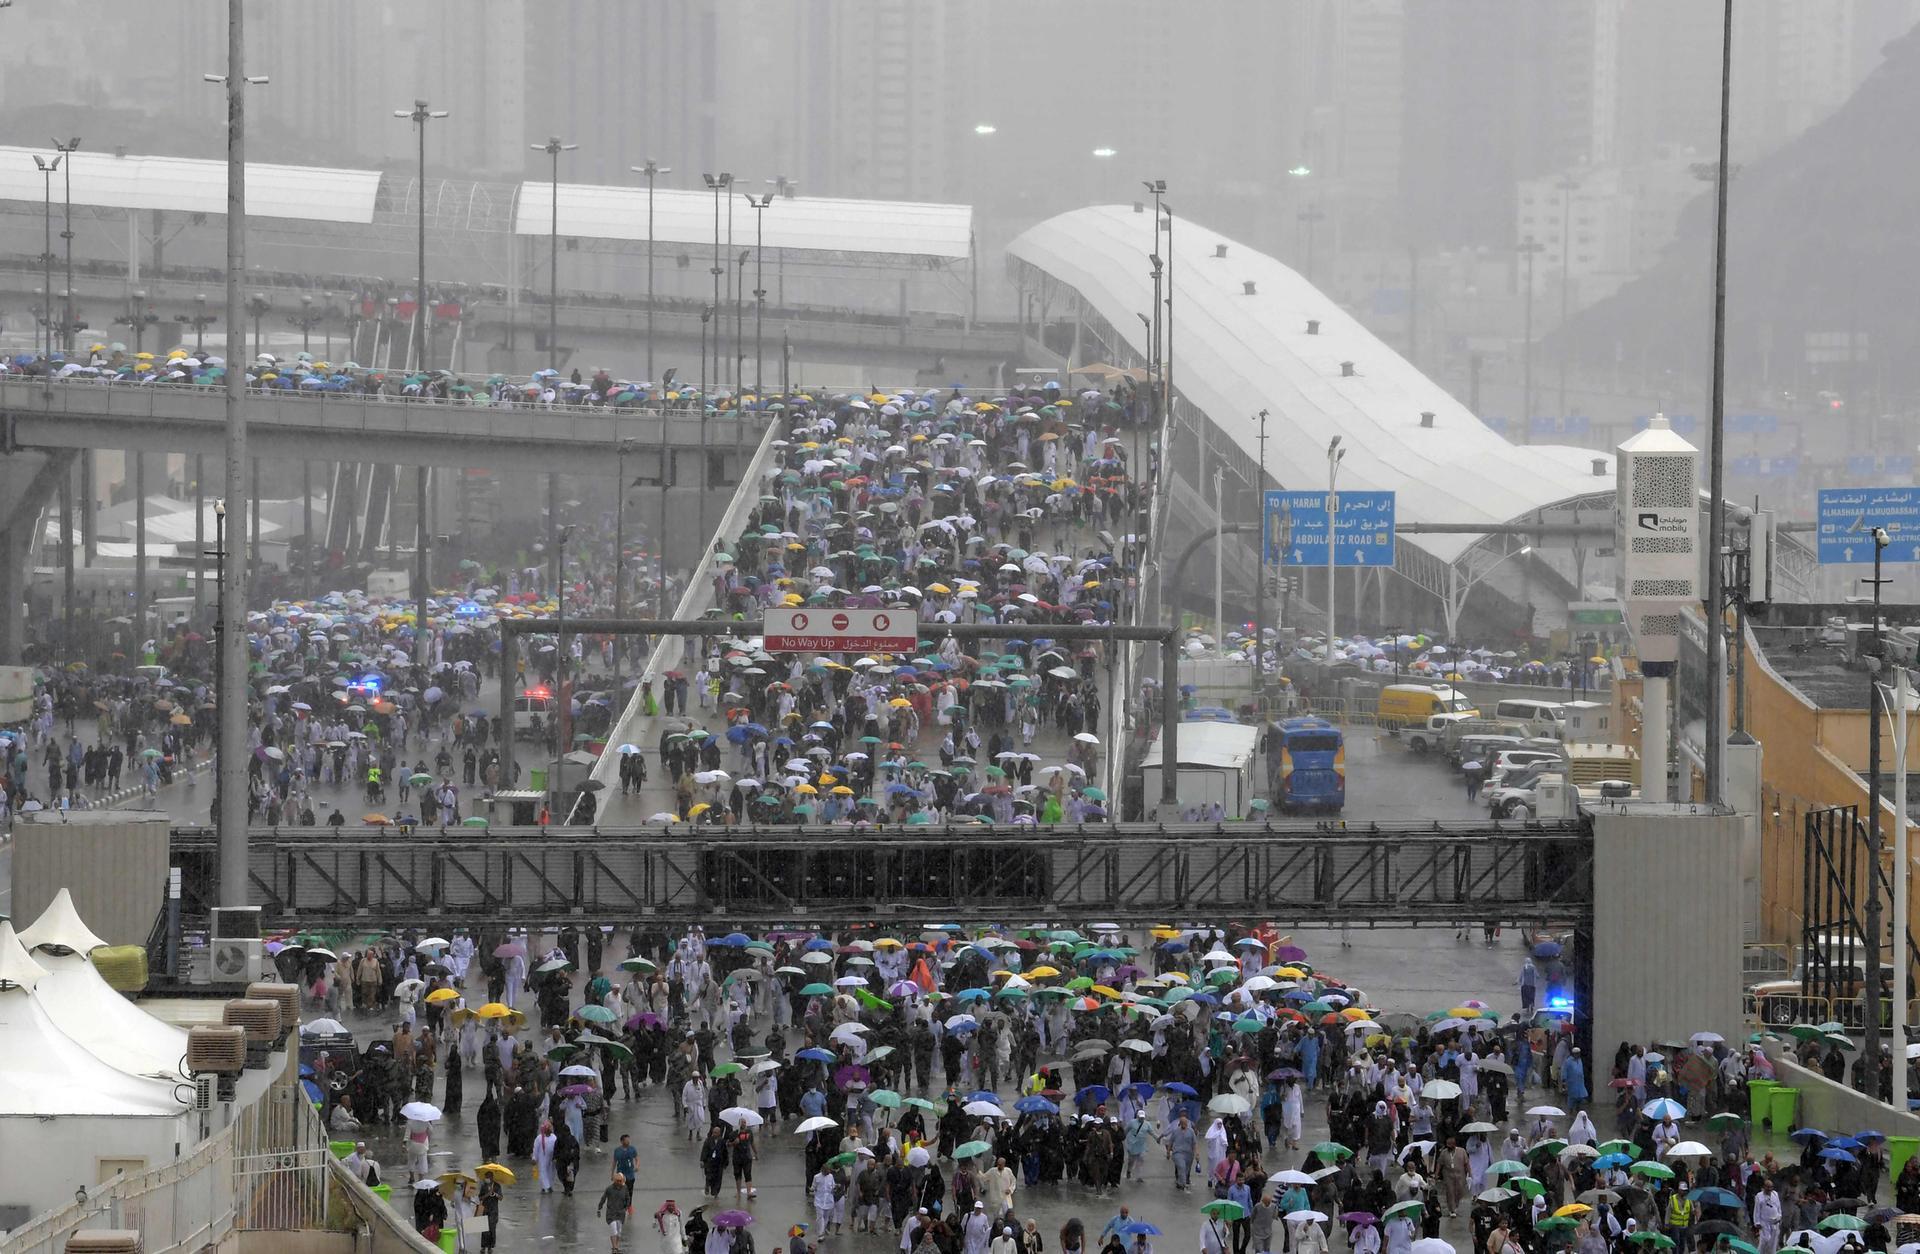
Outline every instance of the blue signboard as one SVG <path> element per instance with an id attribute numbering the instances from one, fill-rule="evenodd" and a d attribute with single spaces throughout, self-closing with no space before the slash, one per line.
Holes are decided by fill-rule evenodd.
<path id="1" fill-rule="evenodd" d="M 1325 566 L 1327 559 L 1327 493 L 1311 491 L 1269 491 L 1264 494 L 1263 541 L 1269 563 L 1299 566 Z M 1394 563 L 1395 494 L 1390 491 L 1338 492 L 1339 519 L 1335 552 L 1336 565 L 1343 567 L 1388 567 Z"/>
<path id="2" fill-rule="evenodd" d="M 1824 489 L 1818 492 L 1817 552 L 1820 563 L 1871 563 L 1875 557 L 1874 529 L 1884 528 L 1892 541 L 1880 556 L 1884 563 L 1920 563 L 1920 487 L 1893 487 Z"/>

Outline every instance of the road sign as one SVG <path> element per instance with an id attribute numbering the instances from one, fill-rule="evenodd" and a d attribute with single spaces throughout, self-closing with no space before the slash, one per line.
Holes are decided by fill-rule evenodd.
<path id="1" fill-rule="evenodd" d="M 1885 528 L 1891 541 L 1880 557 L 1887 563 L 1920 563 L 1920 487 L 1893 487 L 1823 489 L 1818 492 L 1817 527 L 1817 557 L 1822 564 L 1871 563 L 1875 558 L 1874 529 Z"/>
<path id="2" fill-rule="evenodd" d="M 1313 491 L 1266 491 L 1263 530 L 1268 561 L 1286 565 L 1325 566 L 1327 555 L 1327 493 Z M 1388 567 L 1394 563 L 1395 494 L 1390 491 L 1338 492 L 1339 519 L 1336 564 L 1342 567 Z M 1287 537 L 1283 551 L 1280 537 Z"/>
<path id="3" fill-rule="evenodd" d="M 912 653 L 916 647 L 918 632 L 916 611 L 888 609 L 838 609 L 827 607 L 802 607 L 798 608 L 773 608 L 766 611 L 763 628 L 767 652 L 881 652 Z"/>

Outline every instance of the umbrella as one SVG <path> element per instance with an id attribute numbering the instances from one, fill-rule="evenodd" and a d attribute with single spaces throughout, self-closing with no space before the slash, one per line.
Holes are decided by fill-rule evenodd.
<path id="1" fill-rule="evenodd" d="M 427 1123 L 439 1120 L 442 1116 L 440 1109 L 428 1103 L 415 1101 L 403 1105 L 400 1111 L 402 1118 L 409 1121 Z"/>
<path id="2" fill-rule="evenodd" d="M 763 1126 L 764 1119 L 754 1111 L 741 1107 L 731 1107 L 719 1112 L 718 1119 L 737 1129 Z"/>
<path id="3" fill-rule="evenodd" d="M 1666 1157 L 1710 1157 L 1713 1151 L 1699 1142 L 1693 1141 L 1682 1141 L 1669 1146 L 1665 1152 Z"/>
<path id="4" fill-rule="evenodd" d="M 1200 1208 L 1202 1213 L 1213 1219 L 1234 1221 L 1249 1218 L 1248 1209 L 1239 1202 L 1226 1199 L 1218 1199 L 1205 1204 Z"/>
<path id="5" fill-rule="evenodd" d="M 511 1169 L 501 1164 L 495 1163 L 486 1163 L 475 1168 L 473 1174 L 485 1180 L 490 1180 L 503 1185 L 510 1185 L 516 1182 L 517 1177 Z"/>
<path id="6" fill-rule="evenodd" d="M 1434 1100 L 1448 1100 L 1458 1098 L 1463 1094 L 1459 1084 L 1442 1079 L 1427 1082 L 1422 1088 L 1420 1096 Z"/>
<path id="7" fill-rule="evenodd" d="M 1647 1118 L 1658 1121 L 1670 1118 L 1677 1121 L 1687 1118 L 1687 1109 L 1676 1101 L 1666 1098 L 1658 1098 L 1648 1102 L 1641 1111 Z"/>
<path id="8" fill-rule="evenodd" d="M 1400 1215 L 1416 1215 L 1424 1209 L 1424 1204 L 1417 1200 L 1408 1200 L 1396 1204 L 1384 1211 L 1382 1216 L 1383 1220 L 1390 1220 Z"/>
<path id="9" fill-rule="evenodd" d="M 738 1210 L 724 1210 L 714 1216 L 711 1222 L 714 1227 L 725 1229 L 740 1229 L 749 1226 L 755 1222 L 754 1216 L 746 1212 Z"/>
<path id="10" fill-rule="evenodd" d="M 990 1142 L 974 1140 L 966 1142 L 956 1147 L 952 1153 L 953 1159 L 963 1159 L 980 1156 L 991 1152 L 993 1147 Z"/>
<path id="11" fill-rule="evenodd" d="M 839 1127 L 838 1121 L 822 1116 L 814 1116 L 806 1119 L 796 1126 L 794 1130 L 795 1134 L 808 1134 L 818 1131 Z"/>
<path id="12" fill-rule="evenodd" d="M 1226 1093 L 1217 1095 L 1208 1101 L 1208 1109 L 1211 1113 L 1226 1115 L 1248 1115 L 1251 1111 L 1250 1103 L 1238 1094 Z"/>

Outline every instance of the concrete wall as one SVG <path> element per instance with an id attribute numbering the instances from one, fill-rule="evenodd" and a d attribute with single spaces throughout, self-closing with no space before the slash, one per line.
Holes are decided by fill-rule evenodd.
<path id="1" fill-rule="evenodd" d="M 357 1249 L 357 1254 L 440 1254 L 439 1248 L 414 1231 L 411 1225 L 411 1192 L 402 1185 L 395 1189 L 395 1202 L 410 1208 L 404 1214 L 392 1205 L 385 1203 L 338 1161 L 329 1158 L 330 1177 L 333 1188 L 329 1211 L 330 1222 L 344 1219 L 365 1235 L 366 1245 Z M 330 1249 L 302 1249 L 287 1254 L 334 1254 Z M 279 1246 L 272 1251 L 261 1250 L 258 1254 L 282 1254 Z M 342 1205 L 350 1218 L 333 1213 Z M 240 1254 L 255 1254 L 244 1250 Z"/>
<path id="2" fill-rule="evenodd" d="M 1635 804 L 1595 813 L 1593 1046 L 1596 1083 L 1606 1079 L 1601 1067 L 1621 1041 L 1644 1043 L 1659 1039 L 1686 1039 L 1693 1032 L 1711 1029 L 1734 1041 L 1746 1035 L 1742 1011 L 1741 954 L 1744 906 L 1741 891 L 1741 819 L 1695 812 L 1695 806 Z"/>
<path id="3" fill-rule="evenodd" d="M 1830 1131 L 1850 1131 L 1873 1128 L 1893 1136 L 1920 1136 L 1920 1117 L 1874 1100 L 1792 1062 L 1782 1041 L 1770 1040 L 1765 1043 L 1766 1053 L 1774 1065 L 1777 1081 L 1801 1090 L 1795 1121 L 1800 1127 L 1814 1127 Z M 1775 1138 L 1783 1136 L 1787 1129 L 1773 1129 Z"/>
<path id="4" fill-rule="evenodd" d="M 110 945 L 145 944 L 164 898 L 168 873 L 170 820 L 165 813 L 149 811 L 79 811 L 64 815 L 43 810 L 14 820 L 13 911 L 21 927 L 36 919 L 63 886 L 70 889 L 79 916 Z"/>

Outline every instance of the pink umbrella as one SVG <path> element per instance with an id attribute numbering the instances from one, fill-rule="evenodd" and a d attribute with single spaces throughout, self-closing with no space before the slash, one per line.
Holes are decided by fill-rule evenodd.
<path id="1" fill-rule="evenodd" d="M 494 956 L 500 958 L 525 957 L 527 952 L 523 944 L 516 942 L 508 942 L 496 947 L 493 952 Z"/>

